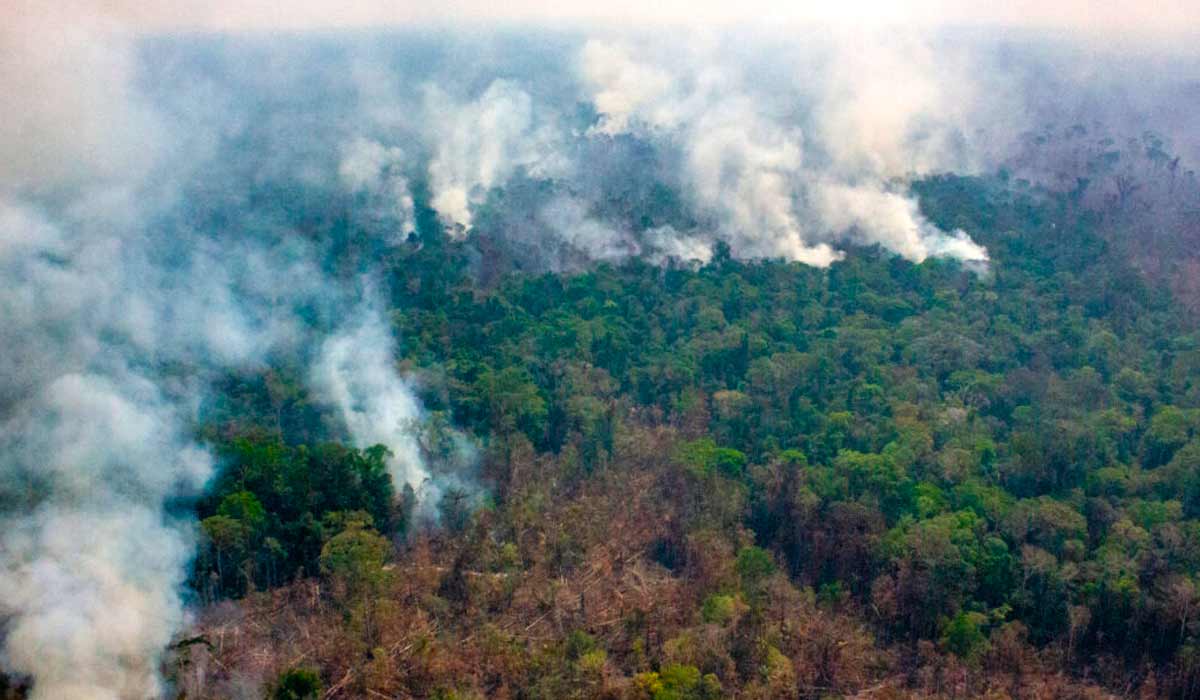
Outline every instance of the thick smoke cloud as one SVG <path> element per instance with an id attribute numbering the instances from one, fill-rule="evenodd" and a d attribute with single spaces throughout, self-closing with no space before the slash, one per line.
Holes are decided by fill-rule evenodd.
<path id="1" fill-rule="evenodd" d="M 434 195 L 432 205 L 453 231 L 468 229 L 472 226 L 472 206 L 480 203 L 488 190 L 504 183 L 518 169 L 532 177 L 551 179 L 565 175 L 567 164 L 563 158 L 558 132 L 554 124 L 536 122 L 532 100 L 528 94 L 510 81 L 498 80 L 489 85 L 483 93 L 469 103 L 457 103 L 435 85 L 427 87 L 424 106 L 426 123 L 433 129 L 434 156 L 429 166 L 429 176 Z"/>
<path id="2" fill-rule="evenodd" d="M 559 268 L 642 255 L 657 261 L 679 254 L 707 261 L 717 240 L 727 242 L 739 258 L 778 257 L 824 267 L 843 257 L 845 244 L 877 245 L 918 263 L 931 256 L 955 258 L 972 265 L 986 265 L 987 251 L 962 231 L 941 231 L 925 219 L 907 189 L 907 180 L 934 172 L 975 170 L 994 162 L 991 149 L 1027 126 L 1024 113 L 1006 102 L 1011 87 L 998 78 L 983 85 L 973 56 L 950 47 L 933 47 L 928 37 L 858 34 L 816 39 L 800 48 L 768 39 L 770 58 L 746 57 L 740 47 L 761 37 L 689 35 L 676 39 L 629 36 L 583 37 L 552 49 L 551 68 L 529 69 L 519 58 L 481 67 L 451 64 L 434 69 L 409 101 L 421 107 L 416 125 L 389 123 L 382 138 L 415 144 L 414 152 L 428 152 L 429 204 L 455 236 L 476 230 L 481 211 L 488 214 L 480 231 L 522 247 L 536 241 L 533 266 Z M 681 196 L 683 210 L 651 226 L 621 216 L 636 200 L 664 184 Z M 621 157 L 631 143 L 639 144 L 647 156 L 636 165 Z M 986 114 L 1002 107 L 1015 123 L 998 124 Z M 525 183 L 544 183 L 540 195 Z M 377 101 L 378 88 L 366 90 Z"/>
<path id="3" fill-rule="evenodd" d="M 908 184 L 925 173 L 986 171 L 1001 164 L 1034 181 L 1056 181 L 1056 171 L 1014 148 L 1022 133 L 1085 116 L 1140 134 L 1145 114 L 1188 113 L 1163 107 L 1170 95 L 1196 95 L 1193 73 L 1160 71 L 1149 94 L 1132 68 L 1101 75 L 1075 68 L 1090 54 L 934 36 L 852 34 L 644 36 L 519 33 L 512 35 L 182 36 L 130 39 L 100 24 L 31 10 L 0 31 L 0 280 L 0 333 L 0 612 L 5 670 L 32 677 L 36 698 L 146 697 L 161 694 L 158 656 L 186 619 L 184 579 L 196 531 L 181 503 L 198 494 L 218 465 L 193 435 L 197 418 L 215 377 L 288 357 L 359 445 L 386 444 L 396 486 L 412 488 L 429 518 L 442 491 L 463 488 L 474 456 L 469 441 L 422 408 L 396 361 L 397 343 L 382 311 L 388 281 L 377 279 L 380 263 L 444 234 L 479 252 L 504 243 L 530 269 L 571 269 L 641 256 L 653 264 L 710 260 L 722 241 L 740 258 L 779 257 L 830 266 L 857 245 L 875 245 L 916 263 L 934 255 L 980 265 L 988 254 L 967 232 L 939 229 L 924 218 Z"/>
<path id="4" fill-rule="evenodd" d="M 161 506 L 170 494 L 196 492 L 211 470 L 210 458 L 181 437 L 177 409 L 121 352 L 110 352 L 106 332 L 135 347 L 153 343 L 140 326 L 137 308 L 124 320 L 117 309 L 132 280 L 123 272 L 130 254 L 119 231 L 130 222 L 121 212 L 131 196 L 122 174 L 144 170 L 150 159 L 136 147 L 138 134 L 158 131 L 143 106 L 130 99 L 131 50 L 108 36 L 94 36 L 69 24 L 21 22 L 4 30 L 0 40 L 0 85 L 8 116 L 0 136 L 0 271 L 6 291 L 0 300 L 6 351 L 0 367 L 0 612 L 5 621 L 4 667 L 36 677 L 35 698 L 147 697 L 159 694 L 156 659 L 183 617 L 179 588 L 191 548 L 188 527 L 169 518 Z M 71 191 L 42 204 L 47 192 Z"/>
<path id="5" fill-rule="evenodd" d="M 337 281 L 322 266 L 332 241 L 304 237 L 289 226 L 288 216 L 252 204 L 250 194 L 280 185 L 281 172 L 297 191 L 327 179 L 371 206 L 383 206 L 388 232 L 412 228 L 411 201 L 397 164 L 403 154 L 365 142 L 349 145 L 340 164 L 316 169 L 300 138 L 274 144 L 256 142 L 241 114 L 210 122 L 213 112 L 236 103 L 222 85 L 191 85 L 157 101 L 140 83 L 145 70 L 140 47 L 84 22 L 44 16 L 26 19 L 0 36 L 0 88 L 7 110 L 0 138 L 0 315 L 5 349 L 0 364 L 0 611 L 3 670 L 32 678 L 34 699 L 152 698 L 165 694 L 158 668 L 161 654 L 186 619 L 184 582 L 196 539 L 195 525 L 180 503 L 198 495 L 217 466 L 192 428 L 212 380 L 228 369 L 256 367 L 278 353 L 297 355 L 335 319 L 351 316 L 364 295 L 360 285 Z M 409 432 L 422 414 L 407 386 L 381 365 L 393 347 L 381 342 L 368 365 L 340 366 L 340 380 L 368 397 L 375 412 L 365 420 L 390 420 L 391 428 L 369 430 L 364 441 L 383 441 L 405 461 L 404 478 L 423 469 Z M 230 163 L 248 139 L 262 150 Z M 361 424 L 346 414 L 356 438 Z M 332 391 L 325 399 L 336 405 L 342 397 Z"/>
<path id="6" fill-rule="evenodd" d="M 717 62 L 694 53 L 680 66 L 660 66 L 637 59 L 623 46 L 592 40 L 583 47 L 580 68 L 601 118 L 592 133 L 605 137 L 628 133 L 651 139 L 660 136 L 674 141 L 684 154 L 683 180 L 699 208 L 714 214 L 736 254 L 747 256 L 780 256 L 820 266 L 828 265 L 839 256 L 828 244 L 813 242 L 805 233 L 795 211 L 791 183 L 800 171 L 802 156 L 799 130 L 780 126 L 765 117 L 752 98 L 743 92 Z"/>
<path id="7" fill-rule="evenodd" d="M 21 478 L 27 489 L 46 493 L 23 517 L 4 517 L 4 568 L 0 580 L 0 597 L 9 620 L 6 631 L 5 666 L 36 677 L 35 697 L 55 698 L 156 697 L 160 692 L 156 660 L 184 619 L 179 589 L 193 548 L 189 525 L 164 516 L 161 500 L 168 494 L 193 492 L 202 485 L 211 468 L 210 458 L 179 434 L 176 411 L 151 384 L 135 377 L 113 379 L 89 373 L 64 375 L 54 380 L 5 422 L 0 443 L 6 462 L 6 479 Z"/>
<path id="8" fill-rule="evenodd" d="M 721 235 L 737 255 L 781 257 L 823 267 L 842 257 L 837 241 L 877 244 L 918 263 L 933 254 L 976 263 L 987 262 L 986 251 L 961 231 L 943 232 L 921 217 L 915 202 L 894 184 L 897 179 L 952 168 L 949 142 L 959 135 L 964 109 L 944 96 L 948 91 L 964 98 L 965 82 L 939 75 L 928 48 L 921 44 L 897 47 L 867 38 L 841 42 L 825 48 L 826 55 L 783 57 L 797 69 L 799 85 L 782 87 L 797 104 L 807 104 L 806 116 L 787 112 L 774 85 L 752 89 L 758 78 L 739 75 L 737 58 L 721 45 L 690 50 L 681 61 L 673 51 L 656 59 L 647 50 L 604 41 L 591 41 L 583 48 L 580 69 L 601 118 L 592 133 L 603 135 L 633 134 L 650 139 L 672 140 L 684 154 L 683 180 L 695 204 L 714 215 Z M 802 123 L 814 131 L 807 138 Z M 815 142 L 807 153 L 806 140 Z"/>

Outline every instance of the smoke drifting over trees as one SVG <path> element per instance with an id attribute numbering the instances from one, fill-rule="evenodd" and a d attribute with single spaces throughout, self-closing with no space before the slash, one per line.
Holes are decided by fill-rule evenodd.
<path id="1" fill-rule="evenodd" d="M 565 31 L 155 35 L 132 37 L 102 22 L 29 15 L 0 30 L 0 330 L 0 613 L 4 669 L 32 677 L 34 698 L 148 697 L 159 694 L 158 657 L 186 618 L 184 583 L 198 533 L 186 504 L 200 495 L 219 464 L 194 431 L 213 384 L 221 375 L 281 358 L 302 368 L 308 390 L 329 408 L 358 448 L 383 443 L 396 490 L 411 487 L 429 518 L 446 486 L 471 488 L 471 445 L 451 430 L 452 470 L 431 468 L 420 436 L 426 413 L 396 361 L 404 352 L 376 303 L 389 292 L 377 275 L 381 259 L 446 236 L 476 245 L 484 268 L 496 246 L 524 269 L 560 271 L 640 257 L 662 265 L 709 261 L 726 246 L 735 258 L 778 258 L 823 267 L 872 245 L 916 263 L 931 257 L 950 258 L 982 273 L 990 258 L 970 230 L 940 228 L 925 217 L 908 185 L 923 175 L 1010 169 L 1014 177 L 1073 188 L 1090 161 L 1075 148 L 1042 162 L 1021 150 L 1028 134 L 1099 122 L 1123 139 L 1148 116 L 1196 114 L 1198 92 L 1189 55 L 1138 58 L 1155 79 L 1134 68 L 1095 75 L 1090 49 L 1027 38 L 994 42 L 957 34 L 689 33 L 667 38 L 611 31 L 593 37 Z M 1195 201 L 1196 135 L 1183 120 L 1163 119 L 1162 134 L 1182 159 L 1160 164 L 1178 175 L 1164 202 Z M 1087 197 L 1136 197 L 1114 177 L 1092 182 Z"/>

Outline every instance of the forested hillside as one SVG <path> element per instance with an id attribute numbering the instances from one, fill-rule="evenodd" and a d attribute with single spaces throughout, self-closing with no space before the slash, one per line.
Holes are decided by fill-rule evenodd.
<path id="1" fill-rule="evenodd" d="M 419 232 L 385 254 L 396 362 L 411 375 L 428 412 L 419 444 L 434 473 L 469 442 L 478 453 L 478 478 L 448 491 L 436 513 L 413 513 L 414 492 L 395 493 L 384 468 L 385 447 L 357 450 L 339 444 L 339 425 L 287 364 L 227 376 L 199 428 L 223 459 L 217 484 L 199 504 L 205 541 L 191 580 L 204 611 L 169 656 L 167 674 L 185 698 L 227 697 L 264 680 L 276 697 L 613 698 L 824 697 L 1099 697 L 1105 694 L 1182 697 L 1200 694 L 1200 338 L 1165 277 L 1146 274 L 1118 240 L 1121 201 L 1086 206 L 1078 195 L 1001 175 L 990 177 L 937 176 L 916 183 L 923 212 L 940 227 L 967 230 L 992 256 L 987 271 L 933 258 L 917 265 L 876 248 L 860 248 L 826 270 L 782 261 L 737 261 L 720 247 L 708 264 L 627 262 L 570 273 L 524 273 L 512 267 L 522 254 L 476 233 L 459 242 L 446 237 L 418 201 Z"/>

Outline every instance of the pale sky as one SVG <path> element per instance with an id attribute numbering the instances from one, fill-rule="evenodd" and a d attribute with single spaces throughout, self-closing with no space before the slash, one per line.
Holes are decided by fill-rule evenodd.
<path id="1" fill-rule="evenodd" d="M 247 30 L 361 28 L 464 22 L 489 23 L 616 24 L 764 24 L 770 26 L 793 23 L 956 25 L 1054 30 L 1080 34 L 1127 35 L 1186 35 L 1200 30 L 1200 0 L 881 0 L 632 0 L 367 0 L 67 0 L 55 3 L 58 17 L 97 15 L 138 31 L 189 30 Z M 10 0 L 9 12 L 45 14 L 47 0 Z"/>

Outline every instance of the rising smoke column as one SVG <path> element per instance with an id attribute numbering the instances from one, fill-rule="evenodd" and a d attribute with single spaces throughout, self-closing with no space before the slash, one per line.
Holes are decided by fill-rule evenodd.
<path id="1" fill-rule="evenodd" d="M 3 663 L 6 670 L 32 676 L 36 698 L 142 698 L 160 695 L 157 659 L 185 618 L 181 587 L 194 549 L 194 523 L 167 507 L 172 500 L 197 496 L 214 469 L 212 460 L 189 431 L 211 376 L 222 368 L 251 364 L 268 351 L 301 336 L 298 318 L 279 318 L 279 289 L 306 301 L 327 295 L 304 250 L 258 241 L 214 241 L 179 230 L 169 235 L 143 227 L 157 195 L 138 184 L 97 180 L 63 194 L 37 196 L 8 193 L 0 204 L 0 278 L 8 292 L 0 298 L 7 353 L 0 375 L 0 612 L 5 622 Z"/>
<path id="2" fill-rule="evenodd" d="M 907 184 L 915 177 L 943 171 L 975 172 L 994 161 L 982 155 L 1010 139 L 1014 124 L 1004 124 L 983 138 L 982 116 L 998 111 L 1019 114 L 1001 80 L 986 79 L 968 50 L 937 46 L 926 37 L 896 33 L 846 32 L 793 44 L 755 35 L 684 32 L 671 38 L 618 34 L 529 47 L 529 51 L 474 36 L 447 38 L 450 58 L 478 51 L 481 61 L 434 63 L 402 86 L 389 79 L 387 69 L 364 59 L 352 61 L 352 73 L 366 112 L 375 115 L 374 152 L 358 147 L 359 165 L 387 158 L 398 148 L 423 160 L 430 205 L 452 237 L 463 238 L 476 229 L 480 212 L 489 212 L 485 234 L 505 239 L 536 268 L 571 269 L 588 262 L 617 261 L 639 255 L 658 262 L 684 254 L 688 260 L 708 260 L 715 242 L 724 239 L 741 258 L 781 257 L 823 267 L 843 257 L 844 244 L 877 245 L 915 262 L 937 255 L 981 266 L 988 254 L 963 231 L 941 231 L 922 216 Z M 680 192 L 692 222 L 642 227 L 613 217 L 611 183 L 650 177 Z M 653 154 L 650 174 L 605 154 L 628 153 L 628 143 L 638 143 Z M 762 43 L 764 57 L 750 57 L 744 47 Z M 550 57 L 531 69 L 530 57 Z M 412 197 L 397 191 L 397 202 Z"/>
<path id="3" fill-rule="evenodd" d="M 458 431 L 449 430 L 439 437 L 446 445 L 423 444 L 425 415 L 410 380 L 397 369 L 394 358 L 395 345 L 390 330 L 377 310 L 369 305 L 355 313 L 355 321 L 326 339 L 312 368 L 310 381 L 313 389 L 337 410 L 354 444 L 363 448 L 382 443 L 389 448 L 388 469 L 397 490 L 409 488 L 417 499 L 415 514 L 422 522 L 438 521 L 437 507 L 447 489 L 455 489 L 469 496 L 478 495 L 478 488 L 471 482 L 468 473 L 476 461 L 474 445 Z"/>
<path id="4" fill-rule="evenodd" d="M 179 193 L 199 155 L 179 144 L 200 143 L 209 149 L 238 124 L 216 124 L 213 136 L 176 132 L 137 89 L 138 52 L 116 29 L 78 16 L 56 16 L 30 11 L 0 30 L 0 93 L 6 116 L 0 123 L 0 329 L 5 342 L 0 361 L 0 615 L 3 631 L 2 670 L 32 678 L 32 697 L 42 700 L 150 698 L 165 694 L 158 668 L 162 652 L 187 619 L 183 587 L 197 532 L 189 514 L 171 503 L 197 496 L 214 471 L 213 457 L 195 441 L 192 427 L 211 380 L 227 369 L 256 367 L 275 351 L 304 346 L 322 319 L 351 317 L 357 292 L 331 280 L 321 269 L 316 244 L 269 225 L 255 228 L 239 220 L 219 226 L 197 217 Z M 398 163 L 403 154 L 369 142 L 350 145 L 329 177 L 376 206 L 399 234 L 409 225 L 410 206 Z M 342 367 L 340 379 L 352 388 L 382 381 L 387 394 L 371 398 L 394 427 L 371 435 L 387 441 L 412 473 L 421 471 L 420 454 L 409 453 L 405 426 L 421 417 L 419 407 L 404 385 L 375 365 Z M 258 184 L 252 178 L 228 184 L 236 207 L 242 190 Z"/>
<path id="5" fill-rule="evenodd" d="M 793 100 L 809 104 L 807 119 L 779 109 L 780 96 L 753 90 L 738 70 L 737 60 L 702 42 L 691 50 L 655 58 L 633 41 L 590 40 L 582 48 L 577 66 L 600 117 L 591 134 L 597 137 L 631 134 L 673 144 L 684 153 L 682 180 L 696 206 L 716 216 L 720 234 L 741 257 L 782 257 L 824 267 L 843 256 L 834 246 L 840 240 L 879 245 L 917 263 L 934 254 L 985 264 L 987 252 L 961 231 L 942 232 L 921 216 L 914 199 L 892 183 L 902 177 L 948 168 L 962 110 L 951 112 L 949 97 L 963 81 L 939 74 L 923 45 L 887 51 L 890 41 L 839 42 L 811 76 L 797 75 Z M 800 128 L 801 120 L 813 127 L 807 135 Z M 874 59 L 863 61 L 864 48 Z"/>
<path id="6" fill-rule="evenodd" d="M 18 504 L 26 512 L 4 515 L 0 601 L 8 621 L 5 645 L 5 666 L 33 677 L 35 698 L 145 698 L 159 695 L 157 659 L 184 618 L 179 592 L 192 551 L 192 534 L 186 522 L 175 521 L 162 511 L 163 499 L 177 493 L 195 493 L 211 471 L 211 459 L 179 434 L 176 411 L 149 382 L 135 376 L 113 377 L 94 371 L 59 376 L 23 404 L 3 425 L 0 446 L 5 462 L 6 500 L 33 492 L 32 501 Z"/>
<path id="7" fill-rule="evenodd" d="M 878 245 L 917 263 L 936 255 L 985 266 L 988 253 L 963 231 L 942 231 L 924 218 L 906 186 L 910 179 L 939 171 L 975 171 L 988 161 L 979 156 L 996 137 L 981 139 L 972 124 L 981 116 L 977 71 L 963 51 L 935 50 L 927 40 L 905 34 L 843 34 L 799 49 L 770 45 L 778 54 L 767 66 L 778 75 L 765 79 L 737 48 L 758 38 L 691 34 L 676 38 L 607 37 L 581 41 L 562 61 L 576 91 L 545 95 L 502 66 L 491 69 L 507 76 L 484 83 L 487 66 L 470 80 L 485 85 L 476 95 L 453 93 L 442 85 L 452 77 L 424 84 L 419 139 L 431 155 L 428 171 L 432 205 L 453 236 L 466 235 L 490 193 L 523 179 L 550 183 L 554 192 L 548 202 L 515 201 L 538 212 L 532 217 L 505 210 L 498 235 L 539 248 L 543 265 L 558 269 L 561 248 L 590 261 L 615 261 L 640 254 L 657 261 L 679 254 L 706 261 L 717 239 L 727 241 L 736 257 L 781 257 L 823 267 L 843 257 L 840 244 Z M 595 154 L 628 138 L 648 146 L 670 170 L 663 179 L 680 190 L 699 225 L 688 231 L 664 226 L 636 232 L 604 212 L 610 194 L 596 189 Z M 594 122 L 581 125 L 577 113 L 581 101 L 595 110 Z M 1004 89 L 988 93 L 991 106 L 1006 106 Z M 628 164 L 608 163 L 610 179 L 619 180 Z"/>
<path id="8" fill-rule="evenodd" d="M 579 69 L 601 119 L 591 131 L 596 138 L 627 133 L 671 141 L 684 153 L 682 178 L 698 208 L 714 212 L 735 253 L 747 257 L 778 255 L 823 267 L 839 257 L 827 243 L 811 243 L 794 211 L 790 180 L 801 169 L 801 138 L 797 129 L 784 127 L 766 118 L 755 107 L 753 99 L 737 88 L 729 75 L 716 64 L 703 64 L 694 51 L 680 66 L 661 65 L 637 60 L 623 44 L 591 39 L 581 50 Z"/>
<path id="9" fill-rule="evenodd" d="M 127 220 L 121 213 L 130 196 L 123 175 L 148 167 L 135 135 L 121 125 L 154 134 L 159 125 L 130 95 L 131 52 L 110 37 L 92 36 L 77 23 L 27 20 L 0 30 L 0 87 L 7 116 L 0 133 L 0 275 L 5 292 L 0 298 L 6 352 L 0 368 L 0 614 L 5 621 L 4 668 L 35 678 L 34 697 L 50 699 L 150 697 L 160 694 L 156 660 L 184 616 L 178 591 L 191 551 L 191 533 L 162 510 L 168 494 L 196 492 L 210 473 L 211 459 L 180 436 L 177 408 L 104 337 L 108 332 L 136 345 L 135 329 L 111 315 L 124 295 Z"/>
<path id="10" fill-rule="evenodd" d="M 403 150 L 394 146 L 386 146 L 376 141 L 359 136 L 344 146 L 338 172 L 341 183 L 348 191 L 362 198 L 359 209 L 373 219 L 376 225 L 386 227 L 392 231 L 388 242 L 398 244 L 415 228 L 414 202 L 409 183 L 403 169 L 407 161 Z"/>
<path id="11" fill-rule="evenodd" d="M 427 128 L 432 129 L 433 156 L 429 165 L 429 176 L 433 193 L 432 205 L 452 232 L 470 229 L 473 222 L 471 207 L 479 204 L 488 190 L 503 184 L 519 169 L 534 177 L 551 179 L 565 176 L 568 166 L 558 126 L 554 122 L 538 120 L 530 95 L 513 82 L 501 79 L 494 81 L 475 99 L 465 103 L 458 102 L 435 84 L 428 85 L 425 92 L 424 109 Z"/>
<path id="12" fill-rule="evenodd" d="M 355 325 L 326 339 L 322 345 L 319 358 L 312 369 L 312 387 L 336 408 L 356 445 L 366 447 L 377 444 L 387 445 L 392 454 L 388 461 L 389 472 L 397 488 L 408 486 L 418 492 L 429 478 L 416 433 L 422 410 L 410 387 L 396 369 L 393 359 L 394 344 L 388 329 L 376 312 L 366 310 Z"/>

